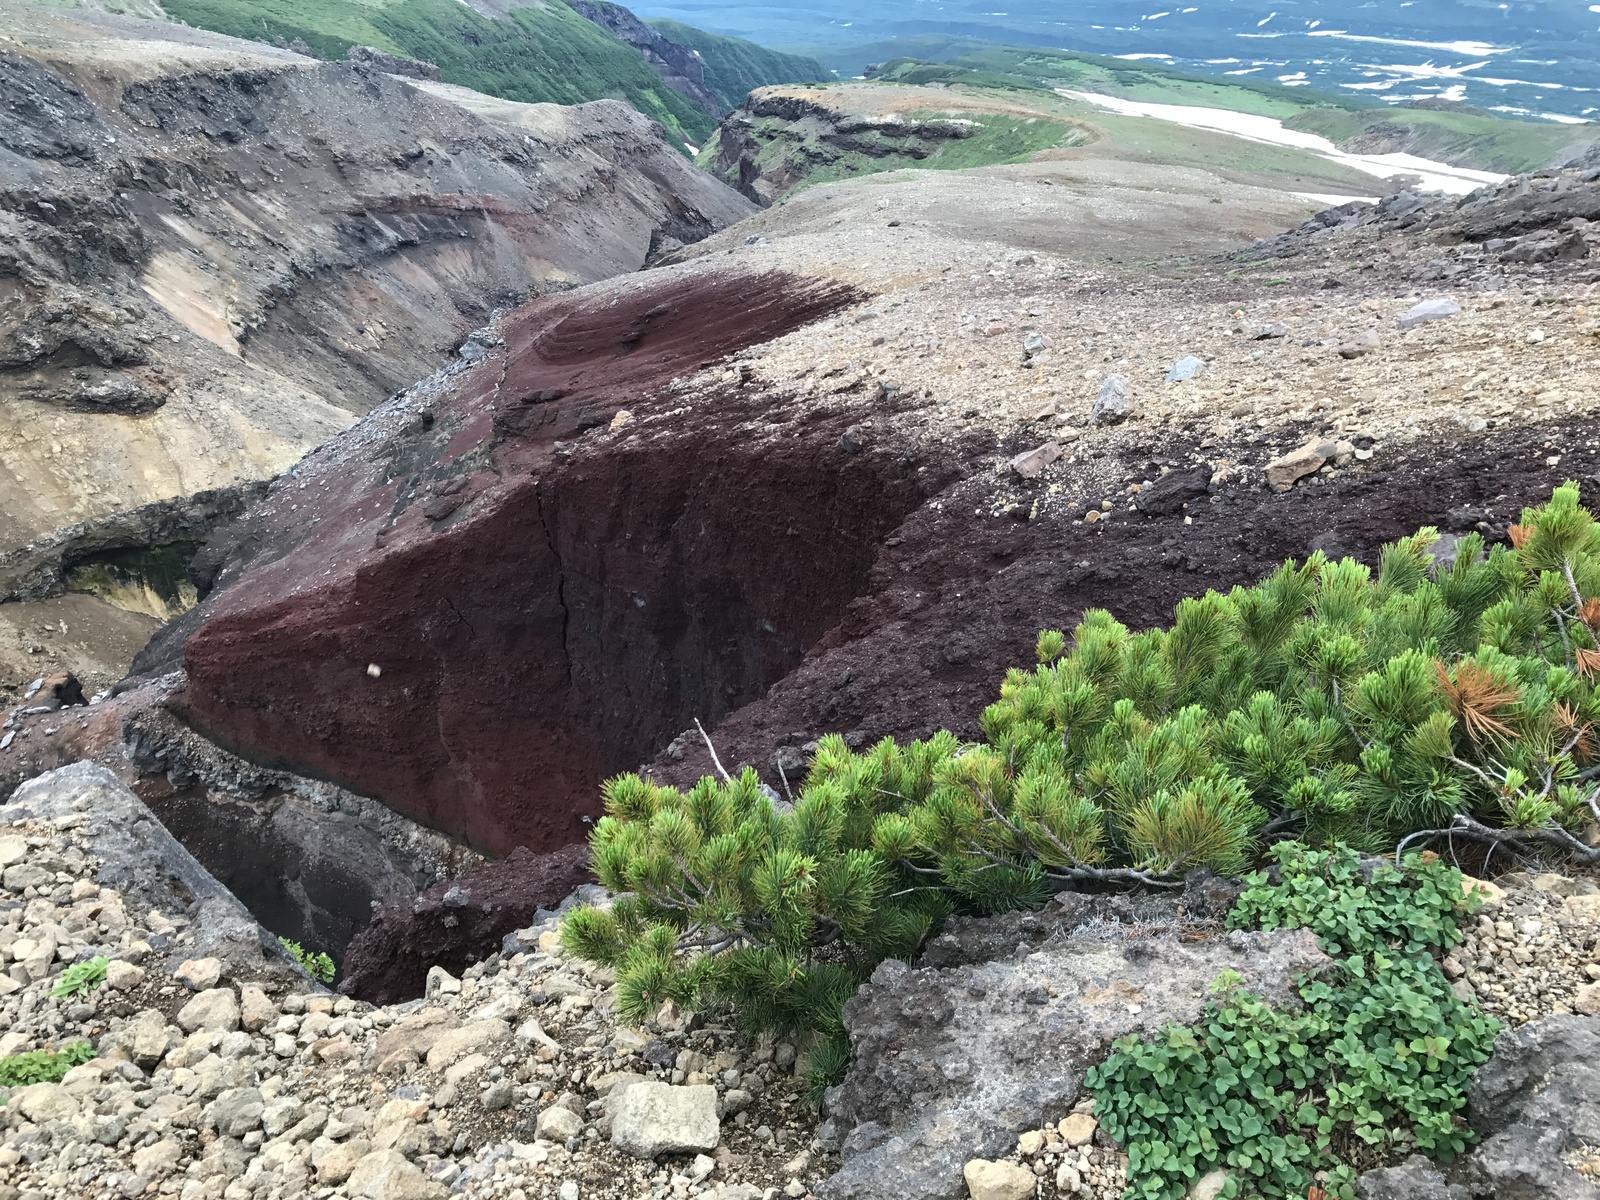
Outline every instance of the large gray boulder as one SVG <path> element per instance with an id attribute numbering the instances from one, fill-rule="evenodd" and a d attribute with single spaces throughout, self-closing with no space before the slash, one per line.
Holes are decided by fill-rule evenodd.
<path id="1" fill-rule="evenodd" d="M 1357 1200 L 1471 1200 L 1470 1191 L 1462 1185 L 1448 1183 L 1435 1164 L 1423 1156 L 1415 1155 L 1398 1166 L 1377 1169 L 1364 1174 L 1356 1181 Z"/>
<path id="2" fill-rule="evenodd" d="M 882 965 L 843 1010 L 854 1058 L 846 1080 L 827 1097 L 833 1136 L 841 1139 L 842 1167 L 817 1193 L 832 1200 L 957 1200 L 965 1194 L 962 1166 L 970 1159 L 1003 1157 L 1020 1133 L 1065 1116 L 1080 1097 L 1084 1072 L 1107 1057 L 1113 1041 L 1129 1033 L 1155 1034 L 1167 1023 L 1191 1024 L 1199 1017 L 1213 982 L 1225 969 L 1239 973 L 1248 989 L 1286 1007 L 1298 1003 L 1295 981 L 1330 965 L 1309 931 L 1224 934 L 1215 922 L 1196 922 L 1191 911 L 1180 921 L 1174 901 L 1107 901 L 1067 895 L 1043 912 L 959 923 L 928 948 L 937 965 L 913 969 L 893 960 Z"/>
<path id="3" fill-rule="evenodd" d="M 90 853 L 104 861 L 97 882 L 117 889 L 132 906 L 171 912 L 181 908 L 190 919 L 196 942 L 172 956 L 172 967 L 183 959 L 214 957 L 224 961 L 232 972 L 255 977 L 278 977 L 300 989 L 316 986 L 271 934 L 264 930 L 236 896 L 214 878 L 156 818 L 135 793 L 101 765 L 81 762 L 46 773 L 21 785 L 0 809 L 0 824 L 33 819 L 80 831 L 87 839 Z"/>
<path id="4" fill-rule="evenodd" d="M 1469 1090 L 1467 1116 L 1473 1128 L 1485 1139 L 1466 1161 L 1464 1174 L 1473 1191 L 1502 1200 L 1600 1200 L 1600 1185 L 1565 1162 L 1566 1153 L 1581 1146 L 1600 1146 L 1600 1019 L 1559 1014 L 1501 1032 L 1491 1059 L 1477 1072 Z"/>

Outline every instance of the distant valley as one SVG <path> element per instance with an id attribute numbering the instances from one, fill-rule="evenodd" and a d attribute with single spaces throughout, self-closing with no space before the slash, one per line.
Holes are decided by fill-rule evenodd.
<path id="1" fill-rule="evenodd" d="M 808 0 L 787 4 L 747 4 L 724 0 L 652 0 L 633 6 L 645 19 L 666 17 L 784 49 L 805 50 L 845 74 L 858 75 L 867 62 L 899 55 L 941 58 L 971 48 L 966 39 L 1140 57 L 1207 74 L 1328 91 L 1390 103 L 1440 98 L 1465 102 L 1487 111 L 1568 121 L 1593 119 L 1600 110 L 1600 13 L 1587 3 L 1543 1 L 1421 0 L 1408 4 L 1331 5 L 1310 0 L 1236 0 L 1168 5 L 1148 0 L 1109 0 L 1087 5 L 1054 0 L 1004 7 L 987 0 L 882 0 L 869 6 L 844 0 Z"/>

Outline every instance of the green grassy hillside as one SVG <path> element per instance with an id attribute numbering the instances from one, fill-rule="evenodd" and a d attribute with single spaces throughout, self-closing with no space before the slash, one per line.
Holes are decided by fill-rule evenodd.
<path id="1" fill-rule="evenodd" d="M 321 57 L 341 58 L 353 43 L 436 63 L 446 81 L 514 101 L 572 104 L 607 98 L 623 99 L 662 124 L 676 137 L 700 145 L 710 134 L 716 121 L 690 101 L 668 88 L 638 52 L 557 1 L 515 10 L 505 21 L 486 18 L 456 0 L 164 0 L 168 15 L 192 25 L 234 36 L 268 42 L 301 38 Z"/>
<path id="2" fill-rule="evenodd" d="M 753 88 L 774 84 L 814 82 L 833 78 L 832 74 L 814 59 L 770 50 L 747 40 L 710 33 L 671 19 L 653 19 L 646 23 L 675 42 L 698 52 L 705 66 L 705 84 L 728 109 L 736 107 Z"/>
<path id="3" fill-rule="evenodd" d="M 928 35 L 860 47 L 835 65 L 843 73 L 864 70 L 875 52 L 884 57 L 876 77 L 907 83 L 962 83 L 977 87 L 1058 88 L 1101 93 L 1138 101 L 1203 106 L 1278 118 L 1291 128 L 1323 135 L 1348 150 L 1370 153 L 1405 152 L 1474 169 L 1519 173 L 1565 162 L 1592 138 L 1570 126 L 1513 119 L 1471 110 L 1445 111 L 1390 106 L 1363 98 L 1316 92 L 1264 82 L 1228 81 L 1150 63 L 1063 51 L 995 45 L 968 38 Z"/>

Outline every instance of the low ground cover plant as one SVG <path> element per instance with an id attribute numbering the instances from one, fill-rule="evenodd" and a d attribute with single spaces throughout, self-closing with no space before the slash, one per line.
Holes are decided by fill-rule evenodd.
<path id="1" fill-rule="evenodd" d="M 95 1052 L 88 1042 L 79 1041 L 65 1044 L 57 1051 L 32 1051 L 0 1058 L 0 1087 L 22 1087 L 37 1083 L 58 1083 L 71 1068 L 90 1061 Z"/>
<path id="2" fill-rule="evenodd" d="M 1297 868 L 1302 882 L 1270 902 L 1255 884 L 1239 919 L 1306 924 L 1337 949 L 1343 973 L 1302 1017 L 1266 1015 L 1258 1002 L 1228 992 L 1217 999 L 1213 1032 L 1194 1033 L 1192 1071 L 1216 1060 L 1210 1042 L 1273 1026 L 1286 1052 L 1329 1067 L 1338 1079 L 1307 1082 L 1310 1132 L 1269 1106 L 1256 1116 L 1281 1139 L 1252 1178 L 1291 1181 L 1330 1155 L 1406 1139 L 1439 1155 L 1455 1152 L 1452 1090 L 1483 1032 L 1420 957 L 1454 933 L 1449 917 L 1426 893 L 1442 884 L 1413 858 L 1401 873 L 1406 895 L 1375 883 L 1358 901 L 1340 884 L 1350 929 L 1323 929 L 1325 914 L 1297 908 L 1358 852 L 1387 854 L 1447 838 L 1600 861 L 1580 835 L 1600 816 L 1600 529 L 1570 483 L 1509 529 L 1509 544 L 1490 548 L 1474 533 L 1443 547 L 1432 528 L 1384 547 L 1376 568 L 1315 554 L 1253 585 L 1182 601 L 1170 628 L 1133 633 L 1104 611 L 1089 611 L 1074 633 L 1042 632 L 1033 669 L 1010 671 L 970 745 L 947 732 L 905 746 L 888 739 L 856 754 L 837 736 L 824 737 L 790 812 L 773 804 L 754 771 L 704 780 L 685 792 L 630 775 L 611 780 L 591 843 L 598 878 L 618 899 L 609 911 L 578 909 L 562 927 L 567 949 L 617 968 L 620 1014 L 641 1020 L 667 998 L 693 1007 L 726 1006 L 755 1029 L 822 1034 L 813 1062 L 820 1087 L 848 1061 L 838 1008 L 884 957 L 911 957 L 945 914 L 1026 908 L 1067 887 L 1117 885 L 1175 888 L 1196 867 L 1237 875 L 1282 840 L 1340 857 Z M 1371 1080 L 1395 1085 L 1395 1063 L 1361 1058 L 1349 1039 L 1379 1029 L 1404 1038 L 1406 1062 L 1429 1060 L 1416 1093 L 1376 1106 Z M 1440 940 L 1399 950 L 1378 936 L 1399 905 L 1411 920 L 1433 914 Z M 1152 1158 L 1149 1177 L 1175 1178 Z"/>
<path id="3" fill-rule="evenodd" d="M 303 969 L 315 980 L 326 985 L 332 983 L 336 973 L 336 965 L 330 956 L 323 952 L 309 951 L 296 941 L 280 936 L 279 941 Z"/>
<path id="4" fill-rule="evenodd" d="M 98 987 L 104 981 L 110 960 L 102 955 L 90 959 L 73 963 L 64 970 L 50 992 L 53 999 L 88 993 Z"/>
<path id="5" fill-rule="evenodd" d="M 1220 1166 L 1229 1172 L 1231 1194 L 1300 1198 L 1319 1185 L 1330 1195 L 1352 1200 L 1356 1171 L 1413 1148 L 1445 1161 L 1464 1151 L 1472 1136 L 1461 1114 L 1472 1074 L 1490 1055 L 1499 1023 L 1459 1000 L 1433 957 L 1460 942 L 1459 921 L 1478 907 L 1477 893 L 1463 894 L 1460 873 L 1429 854 L 1374 865 L 1344 846 L 1320 853 L 1293 842 L 1274 846 L 1279 878 L 1253 873 L 1228 922 L 1234 928 L 1310 928 L 1337 965 L 1331 973 L 1304 982 L 1300 1011 L 1276 1010 L 1224 978 L 1195 1027 L 1170 1026 L 1154 1039 L 1126 1038 L 1087 1077 L 1103 1125 L 1129 1156 L 1127 1200 L 1178 1200 L 1199 1177 Z"/>

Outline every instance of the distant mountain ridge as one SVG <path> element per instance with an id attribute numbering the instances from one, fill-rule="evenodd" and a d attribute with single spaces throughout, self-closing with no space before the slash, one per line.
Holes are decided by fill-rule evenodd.
<path id="1" fill-rule="evenodd" d="M 689 46 L 644 25 L 626 7 L 584 0 L 572 5 L 556 0 L 239 0 L 164 0 L 165 11 L 174 19 L 215 32 L 281 46 L 300 41 L 320 58 L 341 59 L 356 45 L 437 65 L 444 81 L 517 102 L 581 103 L 606 98 L 622 99 L 664 126 L 678 141 L 699 145 L 710 135 L 721 112 L 739 103 L 729 88 L 814 80 L 822 70 L 814 61 L 771 52 L 738 39 L 701 35 Z"/>

